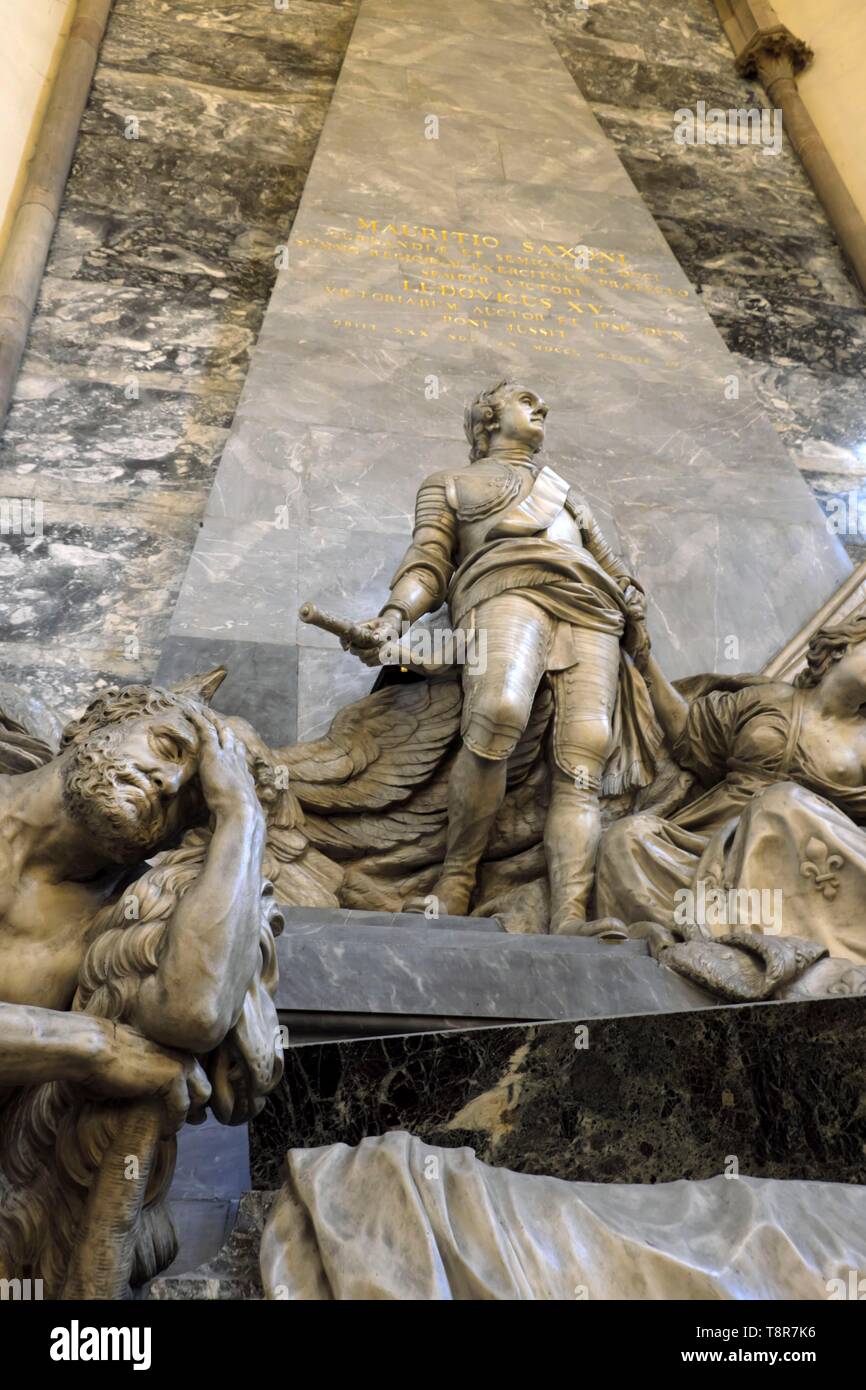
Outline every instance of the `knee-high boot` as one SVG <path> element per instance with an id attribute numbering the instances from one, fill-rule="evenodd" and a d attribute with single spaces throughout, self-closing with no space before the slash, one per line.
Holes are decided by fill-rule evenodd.
<path id="1" fill-rule="evenodd" d="M 596 857 L 601 834 L 601 818 L 598 792 L 589 787 L 580 786 L 554 766 L 552 770 L 551 794 L 544 839 L 550 889 L 550 934 L 570 935 L 626 934 L 615 918 L 587 923 L 587 909 L 594 882 Z"/>
<path id="2" fill-rule="evenodd" d="M 432 892 L 438 903 L 438 910 L 443 915 L 466 915 L 476 880 L 477 867 L 486 847 L 491 830 L 505 793 L 507 765 L 505 760 L 492 760 L 481 758 L 464 745 L 458 754 L 449 780 L 448 799 L 448 832 L 446 854 L 441 874 Z"/>

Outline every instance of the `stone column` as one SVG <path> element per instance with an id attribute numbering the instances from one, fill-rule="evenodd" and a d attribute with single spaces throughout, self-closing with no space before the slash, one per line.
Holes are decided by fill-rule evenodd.
<path id="1" fill-rule="evenodd" d="M 723 27 L 735 52 L 737 71 L 744 77 L 759 77 L 772 105 L 781 109 L 784 127 L 811 181 L 861 287 L 866 291 L 866 223 L 856 206 L 798 91 L 796 77 L 812 60 L 815 55 L 805 42 L 794 35 L 780 22 L 768 0 L 715 0 Z"/>

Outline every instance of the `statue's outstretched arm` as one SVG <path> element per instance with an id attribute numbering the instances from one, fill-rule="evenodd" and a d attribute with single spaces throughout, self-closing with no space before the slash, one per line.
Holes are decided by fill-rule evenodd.
<path id="1" fill-rule="evenodd" d="M 383 640 L 405 624 L 410 625 L 426 614 L 436 611 L 445 600 L 449 584 L 455 568 L 456 518 L 448 499 L 444 475 L 434 475 L 422 484 L 417 497 L 412 541 L 390 582 L 388 598 L 376 617 L 361 622 L 359 626 L 370 636 L 377 636 Z M 343 646 L 369 666 L 376 666 L 380 660 L 377 645 L 366 643 L 361 646 L 348 639 Z"/>
<path id="2" fill-rule="evenodd" d="M 91 1015 L 16 1004 L 0 1003 L 0 1088 L 32 1086 L 54 1081 L 76 1082 L 98 1095 L 128 1098 L 151 1096 L 161 1099 L 166 1112 L 165 1133 L 173 1133 L 185 1117 L 191 1103 L 201 1106 L 209 1099 L 210 1087 L 202 1069 L 192 1058 L 178 1058 L 124 1026 Z"/>
<path id="3" fill-rule="evenodd" d="M 148 1036 L 165 1045 L 203 1055 L 219 1045 L 238 1016 L 258 962 L 266 825 L 247 764 L 245 748 L 228 725 L 214 717 L 193 716 L 201 739 L 199 779 L 215 825 L 203 867 L 196 879 L 177 901 L 156 970 L 145 978 L 134 1005 L 132 1022 Z"/>
<path id="4" fill-rule="evenodd" d="M 379 616 L 391 615 L 410 624 L 426 613 L 434 611 L 443 603 L 454 568 L 454 549 L 456 541 L 456 518 L 448 499 L 445 481 L 443 475 L 435 475 L 422 485 L 417 495 L 413 539 L 391 582 L 390 595 Z"/>
<path id="5" fill-rule="evenodd" d="M 661 725 L 671 747 L 676 747 L 686 728 L 689 712 L 689 702 L 677 691 L 664 674 L 655 657 L 649 654 L 645 666 L 645 676 L 656 717 Z"/>
<path id="6" fill-rule="evenodd" d="M 22 1086 L 55 1080 L 82 1081 L 99 1067 L 109 1047 L 109 1031 L 102 1020 L 40 1007 L 3 1003 L 0 1007 L 0 1086 Z"/>

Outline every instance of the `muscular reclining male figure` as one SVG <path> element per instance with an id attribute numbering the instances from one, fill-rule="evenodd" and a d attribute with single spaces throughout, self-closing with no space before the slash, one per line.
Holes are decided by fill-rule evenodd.
<path id="1" fill-rule="evenodd" d="M 195 1057 L 216 1048 L 237 1016 L 258 959 L 265 824 L 241 740 L 197 700 L 134 685 L 98 696 L 81 720 L 69 724 L 64 750 L 31 771 L 0 776 L 0 1121 L 17 1088 L 53 1080 L 80 1082 L 97 1094 L 115 1097 L 156 1097 L 162 1102 L 166 1134 L 178 1129 L 191 1105 L 200 1116 L 212 1088 Z M 141 989 L 136 1012 L 147 1037 L 129 1027 L 70 1009 L 96 916 L 125 893 L 130 870 L 203 818 L 202 802 L 212 815 L 214 828 L 201 873 L 176 906 L 168 945 Z"/>

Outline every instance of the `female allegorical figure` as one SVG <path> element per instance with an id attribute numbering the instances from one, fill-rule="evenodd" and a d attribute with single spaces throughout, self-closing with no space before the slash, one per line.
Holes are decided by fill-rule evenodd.
<path id="1" fill-rule="evenodd" d="M 667 820 L 646 813 L 627 817 L 605 831 L 598 867 L 597 912 L 633 922 L 651 920 L 673 928 L 695 923 L 689 913 L 712 900 L 718 909 L 705 920 L 721 934 L 731 925 L 746 925 L 820 943 L 833 955 L 866 962 L 866 814 L 866 615 L 818 632 L 809 644 L 807 665 L 794 684 L 753 676 L 701 676 L 672 686 L 651 656 L 646 670 L 654 706 L 677 762 L 695 773 L 705 790 Z M 758 905 L 762 889 L 763 921 L 734 922 L 719 911 L 720 895 L 709 890 L 738 890 L 735 902 Z"/>

